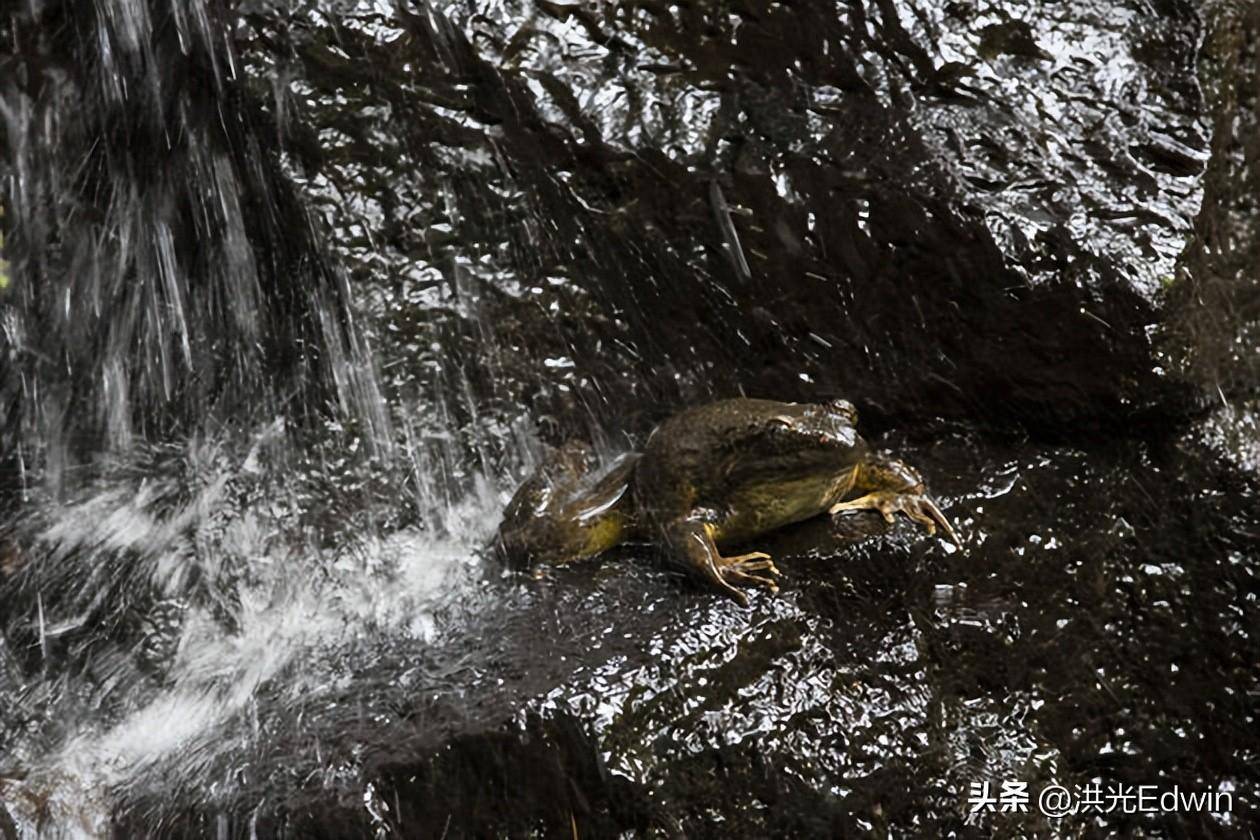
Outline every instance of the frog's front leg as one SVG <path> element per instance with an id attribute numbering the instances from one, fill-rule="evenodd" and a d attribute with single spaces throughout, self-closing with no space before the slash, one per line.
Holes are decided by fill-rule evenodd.
<path id="1" fill-rule="evenodd" d="M 770 556 L 762 552 L 754 552 L 728 557 L 722 556 L 714 540 L 715 528 L 709 523 L 689 519 L 675 522 L 665 528 L 666 541 L 671 551 L 675 552 L 689 569 L 723 593 L 744 606 L 748 606 L 748 598 L 734 584 L 762 586 L 777 594 L 778 585 L 774 577 L 780 575 Z"/>
<path id="2" fill-rule="evenodd" d="M 881 513 L 887 522 L 892 523 L 896 512 L 902 512 L 913 521 L 923 525 L 929 534 L 935 534 L 938 525 L 954 545 L 961 547 L 962 543 L 949 521 L 938 507 L 926 494 L 926 488 L 917 471 L 898 460 L 877 457 L 859 467 L 852 488 L 863 494 L 856 499 L 834 503 L 828 511 L 833 515 L 841 511 L 874 509 Z"/>

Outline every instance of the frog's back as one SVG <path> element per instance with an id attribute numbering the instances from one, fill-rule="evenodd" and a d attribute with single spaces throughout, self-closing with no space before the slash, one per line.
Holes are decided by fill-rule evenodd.
<path id="1" fill-rule="evenodd" d="M 714 452 L 722 450 L 740 450 L 742 443 L 751 437 L 761 435 L 771 419 L 782 415 L 794 405 L 779 401 L 751 398 L 731 398 L 689 408 L 668 418 L 652 433 L 644 447 L 644 457 L 668 457 L 677 465 L 690 464 L 697 458 L 707 463 Z"/>

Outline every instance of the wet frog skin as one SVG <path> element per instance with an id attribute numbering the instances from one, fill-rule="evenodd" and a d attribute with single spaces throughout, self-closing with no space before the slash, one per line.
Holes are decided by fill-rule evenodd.
<path id="1" fill-rule="evenodd" d="M 928 497 L 919 473 L 900 461 L 874 453 L 857 433 L 857 410 L 845 400 L 808 405 L 740 397 L 687 409 L 664 421 L 649 437 L 641 454 L 624 458 L 603 475 L 592 476 L 590 451 L 575 443 L 565 447 L 519 489 L 506 509 L 496 543 L 509 562 L 519 566 L 565 563 L 596 555 L 629 539 L 659 544 L 673 561 L 743 605 L 748 602 L 740 587 L 754 585 L 777 591 L 778 570 L 769 555 L 758 551 L 732 556 L 722 555 L 721 546 L 747 543 L 756 537 L 824 513 L 875 509 L 890 523 L 899 511 L 934 534 L 938 526 L 956 544 L 961 543 L 948 520 Z"/>

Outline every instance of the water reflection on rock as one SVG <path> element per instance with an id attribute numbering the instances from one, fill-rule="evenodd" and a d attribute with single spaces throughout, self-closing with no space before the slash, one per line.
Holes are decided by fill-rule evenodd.
<path id="1" fill-rule="evenodd" d="M 152 1 L 148 11 L 184 22 L 163 36 L 164 62 L 190 61 L 221 86 L 233 137 L 266 137 L 222 190 L 193 176 L 170 203 L 120 202 L 95 226 L 70 226 L 87 192 L 61 187 L 59 157 L 92 147 L 38 142 L 42 131 L 116 113 L 64 113 L 38 98 L 39 67 L 85 54 L 114 74 L 48 76 L 65 84 L 162 86 L 153 62 L 105 61 L 95 50 L 131 45 L 142 7 L 96 22 L 109 39 L 23 40 L 4 77 L 6 207 L 26 220 L 1 294 L 6 410 L 26 418 L 2 466 L 13 472 L 44 443 L 25 382 L 50 382 L 94 409 L 87 426 L 141 416 L 175 370 L 168 436 L 65 471 L 64 493 L 41 496 L 24 474 L 0 531 L 4 640 L 0 650 L 0 829 L 205 836 L 615 836 L 628 830 L 676 837 L 985 834 L 1241 834 L 1256 815 L 1257 490 L 1246 248 L 1217 249 L 1218 241 L 1250 242 L 1247 157 L 1226 142 L 1246 125 L 1244 56 L 1260 26 L 1228 2 L 1205 5 L 1206 31 L 1189 4 L 850 2 L 842 4 L 482 4 L 242 3 L 231 21 Z M 540 440 L 590 439 L 605 456 L 625 450 L 675 407 L 738 392 L 785 399 L 845 395 L 857 402 L 879 442 L 920 466 L 966 541 L 962 551 L 869 514 L 814 520 L 764 541 L 787 576 L 780 597 L 757 594 L 748 612 L 695 588 L 639 546 L 535 580 L 502 575 L 476 552 Z M 283 383 L 229 423 L 204 422 L 213 384 L 150 355 L 96 345 L 37 328 L 61 311 L 32 292 L 48 216 L 79 234 L 98 289 L 166 275 L 191 283 L 203 275 L 144 270 L 169 227 L 229 258 L 206 272 L 230 293 L 249 245 L 274 283 L 267 313 L 284 311 L 285 265 L 327 294 L 270 339 L 302 345 L 282 377 L 265 368 L 252 332 L 212 318 L 185 331 L 243 365 L 230 392 Z M 1234 814 L 967 815 L 969 784 L 984 780 L 1195 785 L 1235 792 Z M 198 120 L 190 162 L 223 139 L 210 119 Z M 120 114 L 157 120 L 159 111 L 105 90 Z M 266 194 L 244 217 L 209 198 Z M 369 345 L 380 364 L 381 401 L 359 367 Z M 110 148 L 135 187 L 143 154 Z M 57 202 L 29 201 L 28 162 Z M 176 324 L 155 290 L 153 336 Z M 246 294 L 220 314 L 249 315 Z M 75 298 L 84 328 L 100 314 Z M 65 122 L 33 120 L 36 103 Z"/>

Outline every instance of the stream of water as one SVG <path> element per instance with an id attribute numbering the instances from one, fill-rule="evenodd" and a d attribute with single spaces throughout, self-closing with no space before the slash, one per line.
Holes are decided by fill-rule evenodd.
<path id="1" fill-rule="evenodd" d="M 0 835 L 7 837 L 808 836 L 1038 833 L 1244 836 L 1256 813 L 1260 524 L 1256 430 L 1246 286 L 1193 247 L 1229 200 L 1219 108 L 1236 77 L 1245 11 L 1179 2 L 1023 2 L 654 3 L 102 0 L 24 4 L 0 17 L 0 248 Z M 767 540 L 787 577 L 780 597 L 758 595 L 748 612 L 691 587 L 642 548 L 536 579 L 506 574 L 484 552 L 512 489 L 556 443 L 582 438 L 610 461 L 678 407 L 737 393 L 789 400 L 853 399 L 867 437 L 918 466 L 965 538 L 962 550 L 862 516 L 813 523 Z M 1062 818 L 966 812 L 966 792 L 977 779 L 1177 783 L 1236 795 L 1230 812 Z M 1208 354 L 1206 317 L 1187 288 L 1210 294 L 1243 350 Z M 1156 340 L 1168 324 L 1192 335 L 1179 350 Z M 1225 67 L 1205 95 L 1198 78 L 1213 60 Z"/>

